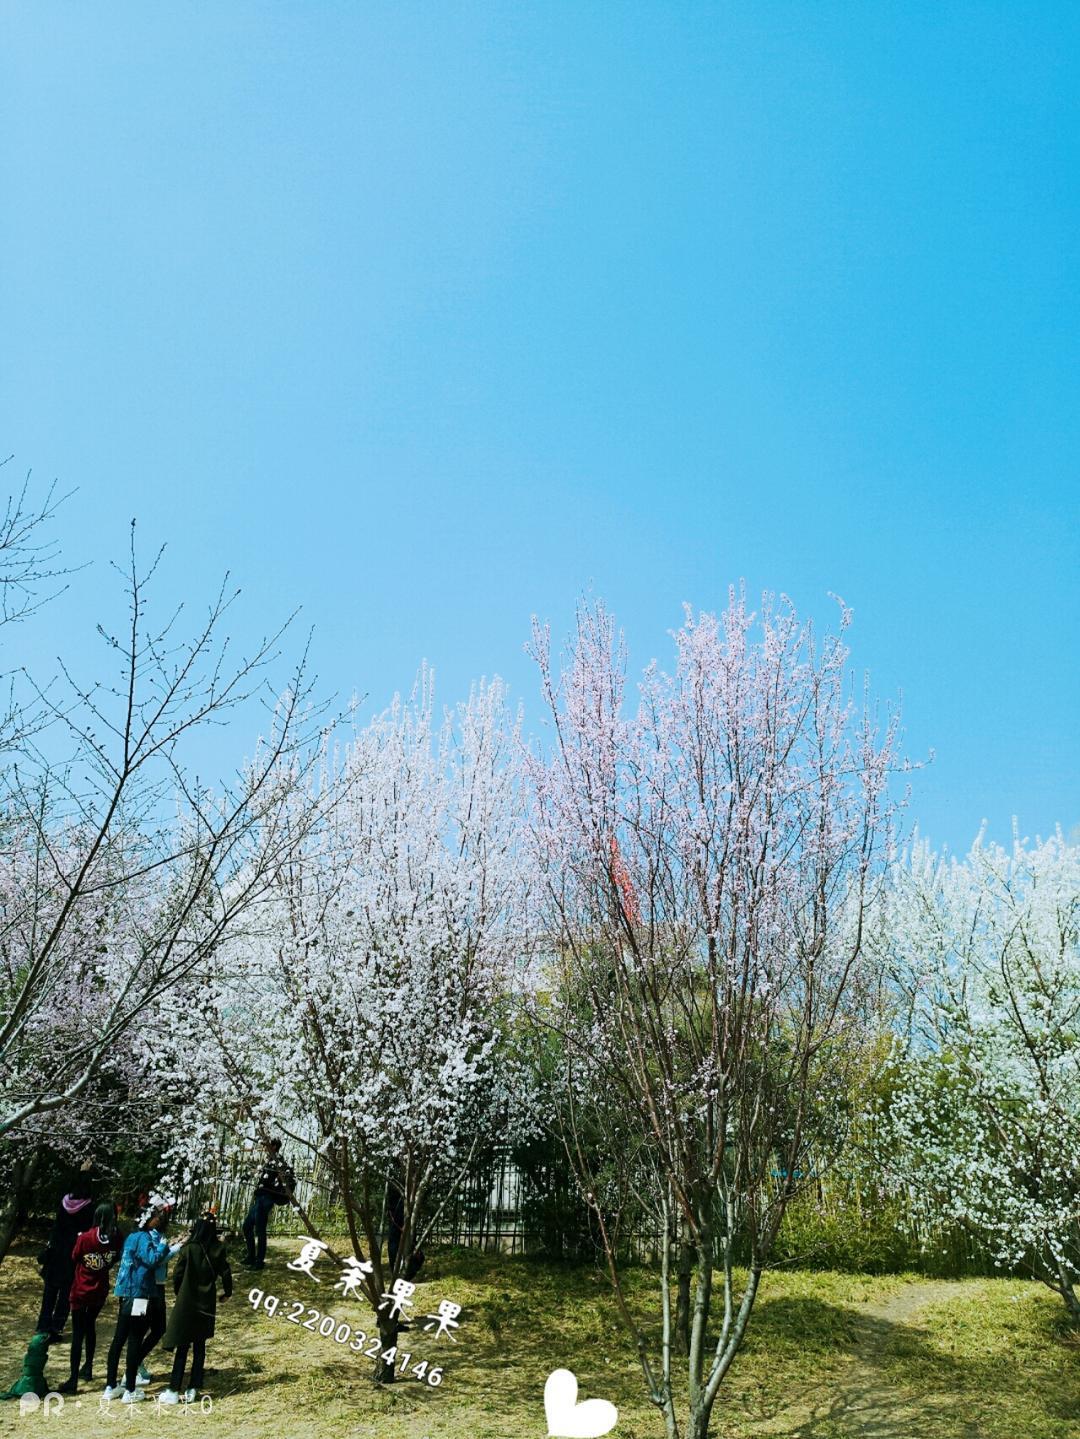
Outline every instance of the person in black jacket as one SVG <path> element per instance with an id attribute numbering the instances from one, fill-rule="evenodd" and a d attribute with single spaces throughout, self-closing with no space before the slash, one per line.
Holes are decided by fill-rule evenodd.
<path id="1" fill-rule="evenodd" d="M 176 1351 L 169 1386 L 159 1398 L 159 1405 L 179 1404 L 182 1397 L 193 1403 L 204 1382 L 206 1341 L 215 1333 L 218 1282 L 222 1288 L 222 1299 L 228 1299 L 233 1291 L 232 1277 L 225 1248 L 218 1234 L 215 1214 L 208 1212 L 195 1223 L 190 1240 L 174 1268 L 173 1284 L 176 1297 L 165 1333 L 163 1348 Z M 190 1386 L 185 1393 L 182 1387 L 189 1349 L 192 1353 Z"/>
<path id="2" fill-rule="evenodd" d="M 69 1295 L 74 1275 L 73 1249 L 79 1236 L 94 1223 L 94 1211 L 86 1164 L 69 1193 L 64 1195 L 58 1207 L 48 1242 L 39 1257 L 44 1283 L 43 1295 L 37 1323 L 37 1332 L 50 1334 L 53 1342 L 59 1341 L 69 1314 Z"/>
<path id="3" fill-rule="evenodd" d="M 386 1200 L 388 1223 L 387 1241 L 389 1261 L 392 1269 L 395 1265 L 406 1227 L 406 1209 L 405 1196 L 401 1187 L 391 1178 L 387 1183 Z M 411 1281 L 425 1262 L 425 1252 L 415 1244 L 415 1235 L 409 1234 L 408 1249 L 405 1257 L 404 1278 Z"/>
<path id="4" fill-rule="evenodd" d="M 259 1176 L 252 1204 L 242 1226 L 247 1250 L 246 1267 L 264 1269 L 267 1243 L 267 1224 L 274 1204 L 291 1202 L 296 1181 L 294 1173 L 281 1155 L 281 1141 L 275 1138 L 269 1141 L 267 1147 L 267 1160 Z"/>

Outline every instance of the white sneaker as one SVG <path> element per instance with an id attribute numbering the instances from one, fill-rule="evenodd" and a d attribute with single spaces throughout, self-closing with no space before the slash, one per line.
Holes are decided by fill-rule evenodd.
<path id="1" fill-rule="evenodd" d="M 124 1387 L 119 1383 L 112 1386 L 106 1385 L 103 1391 L 102 1398 L 108 1402 L 114 1399 L 119 1399 L 124 1392 Z"/>
<path id="2" fill-rule="evenodd" d="M 185 1402 L 191 1404 L 195 1403 L 199 1397 L 196 1389 L 193 1387 L 187 1390 L 184 1396 Z"/>
<path id="3" fill-rule="evenodd" d="M 152 1382 L 152 1375 L 145 1365 L 140 1365 L 137 1374 L 136 1381 L 137 1385 L 146 1386 Z"/>
<path id="4" fill-rule="evenodd" d="M 162 1392 L 157 1401 L 159 1405 L 177 1405 L 181 1402 L 179 1394 L 170 1388 L 168 1388 Z"/>
<path id="5" fill-rule="evenodd" d="M 129 1391 L 125 1390 L 121 1402 L 125 1404 L 129 1404 L 145 1400 L 147 1397 L 145 1393 L 142 1389 L 136 1388 L 135 1390 Z"/>

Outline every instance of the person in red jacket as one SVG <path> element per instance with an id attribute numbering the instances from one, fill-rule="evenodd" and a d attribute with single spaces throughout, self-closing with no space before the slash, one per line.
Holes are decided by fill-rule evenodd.
<path id="1" fill-rule="evenodd" d="M 76 1394 L 79 1376 L 90 1382 L 96 1345 L 96 1320 L 109 1293 L 109 1271 L 120 1253 L 120 1241 L 116 1221 L 115 1206 L 103 1202 L 95 1209 L 93 1225 L 77 1237 L 72 1253 L 74 1273 L 69 1296 L 72 1325 L 70 1360 L 70 1378 L 58 1388 L 60 1394 Z M 80 1372 L 80 1364 L 84 1343 L 86 1359 Z"/>

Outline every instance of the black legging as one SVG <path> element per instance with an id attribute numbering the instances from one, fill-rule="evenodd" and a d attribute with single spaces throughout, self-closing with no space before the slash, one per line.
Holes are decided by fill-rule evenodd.
<path id="1" fill-rule="evenodd" d="M 190 1381 L 190 1387 L 196 1389 L 201 1388 L 204 1377 L 205 1355 L 206 1342 L 204 1338 L 196 1338 L 191 1342 L 192 1358 Z M 170 1381 L 170 1387 L 174 1392 L 181 1393 L 189 1346 L 186 1342 L 177 1345 Z"/>
<path id="2" fill-rule="evenodd" d="M 128 1391 L 135 1391 L 138 1368 L 141 1361 L 141 1351 L 150 1322 L 150 1312 L 136 1316 L 131 1313 L 132 1299 L 126 1298 L 122 1300 L 115 1330 L 108 1354 L 106 1384 L 111 1388 L 117 1385 L 121 1352 L 127 1343 L 125 1385 Z"/>
<path id="3" fill-rule="evenodd" d="M 43 1296 L 37 1324 L 38 1332 L 51 1332 L 59 1334 L 63 1331 L 69 1314 L 69 1293 L 71 1286 L 71 1276 L 60 1275 L 59 1278 L 47 1278 L 44 1285 Z"/>
<path id="4" fill-rule="evenodd" d="M 166 1326 L 166 1310 L 165 1289 L 164 1285 L 158 1285 L 156 1295 L 149 1300 L 147 1330 L 139 1357 L 139 1364 L 141 1365 L 163 1336 Z"/>
<path id="5" fill-rule="evenodd" d="M 70 1376 L 73 1383 L 78 1378 L 83 1348 L 85 1342 L 85 1367 L 87 1380 L 89 1379 L 96 1350 L 96 1326 L 97 1310 L 76 1309 L 71 1312 L 72 1326 L 72 1336 L 70 1354 Z"/>

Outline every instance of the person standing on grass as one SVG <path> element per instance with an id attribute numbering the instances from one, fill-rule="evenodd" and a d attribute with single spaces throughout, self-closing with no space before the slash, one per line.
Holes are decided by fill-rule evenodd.
<path id="1" fill-rule="evenodd" d="M 167 1243 L 158 1260 L 154 1274 L 154 1293 L 149 1303 L 148 1314 L 149 1321 L 142 1345 L 137 1377 L 140 1384 L 148 1385 L 152 1378 L 145 1362 L 150 1353 L 162 1338 L 166 1328 L 166 1287 L 169 1261 L 181 1250 L 185 1241 L 182 1239 L 171 1245 Z M 158 1232 L 162 1237 L 166 1237 L 172 1209 L 169 1204 L 165 1209 Z"/>
<path id="2" fill-rule="evenodd" d="M 264 1269 L 267 1244 L 267 1225 L 274 1205 L 292 1201 L 296 1181 L 294 1172 L 281 1155 L 281 1141 L 275 1137 L 268 1142 L 266 1162 L 259 1176 L 252 1204 L 243 1223 L 243 1231 L 246 1247 L 246 1266 L 258 1270 Z"/>
<path id="3" fill-rule="evenodd" d="M 39 1256 L 44 1282 L 43 1296 L 37 1323 L 37 1332 L 49 1333 L 53 1342 L 60 1341 L 69 1313 L 69 1294 L 74 1276 L 73 1248 L 78 1237 L 93 1224 L 94 1213 L 88 1176 L 91 1163 L 86 1161 L 69 1193 L 64 1195 L 58 1208 L 48 1242 Z"/>
<path id="4" fill-rule="evenodd" d="M 120 1249 L 115 1206 L 102 1202 L 94 1211 L 94 1225 L 79 1235 L 72 1251 L 74 1274 L 69 1294 L 72 1328 L 70 1359 L 70 1377 L 57 1391 L 62 1394 L 76 1394 L 80 1375 L 87 1382 L 91 1381 L 96 1344 L 96 1321 L 108 1295 L 109 1271 L 116 1260 Z M 85 1344 L 85 1363 L 80 1372 L 80 1364 Z"/>
<path id="5" fill-rule="evenodd" d="M 222 1300 L 227 1300 L 233 1292 L 232 1276 L 225 1247 L 218 1234 L 215 1215 L 209 1212 L 196 1222 L 190 1240 L 176 1264 L 173 1279 L 175 1298 L 163 1343 L 165 1350 L 176 1350 L 169 1386 L 159 1397 L 159 1404 L 168 1405 L 195 1401 L 204 1379 L 206 1342 L 215 1332 L 218 1281 L 222 1288 Z M 190 1348 L 192 1357 L 189 1388 L 183 1393 L 184 1374 Z"/>
<path id="6" fill-rule="evenodd" d="M 138 1374 L 143 1359 L 164 1329 L 164 1319 L 161 1315 L 161 1330 L 153 1337 L 151 1345 L 146 1345 L 152 1317 L 151 1303 L 159 1299 L 156 1275 L 159 1265 L 168 1262 L 170 1247 L 162 1232 L 170 1207 L 167 1202 L 152 1195 L 148 1207 L 141 1216 L 138 1227 L 129 1235 L 122 1250 L 114 1291 L 120 1302 L 120 1311 L 108 1356 L 106 1384 L 104 1394 L 106 1401 L 121 1396 L 124 1403 L 133 1403 L 146 1398 L 138 1384 L 150 1381 Z M 120 1358 L 126 1344 L 125 1385 L 121 1388 L 118 1382 Z"/>
<path id="7" fill-rule="evenodd" d="M 387 1240 L 389 1261 L 392 1268 L 396 1264 L 398 1252 L 405 1234 L 406 1224 L 406 1202 L 404 1192 L 395 1180 L 389 1178 L 386 1191 L 386 1204 L 388 1220 Z M 408 1251 L 405 1257 L 404 1279 L 411 1281 L 419 1271 L 425 1260 L 424 1250 L 415 1244 L 415 1233 L 410 1233 L 408 1241 Z"/>

